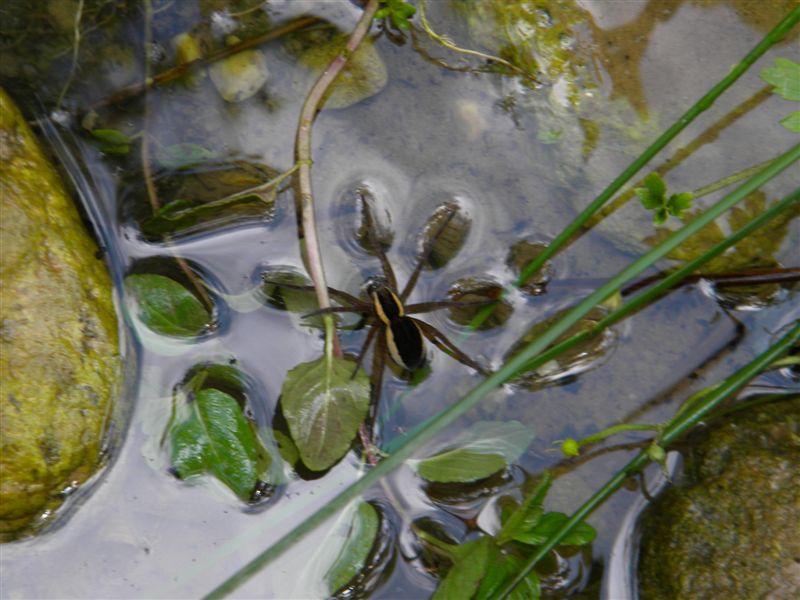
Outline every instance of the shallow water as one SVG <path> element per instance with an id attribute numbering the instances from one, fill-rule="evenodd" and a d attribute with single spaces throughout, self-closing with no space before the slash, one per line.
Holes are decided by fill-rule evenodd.
<path id="1" fill-rule="evenodd" d="M 553 238 L 628 162 L 751 48 L 782 14 L 778 8 L 754 15 L 747 2 L 578 2 L 588 21 L 574 30 L 582 43 L 593 45 L 593 86 L 584 81 L 576 88 L 593 112 L 582 113 L 559 101 L 557 84 L 533 91 L 497 74 L 450 71 L 382 35 L 376 43 L 391 78 L 380 94 L 342 110 L 323 110 L 315 122 L 313 180 L 319 231 L 329 285 L 356 294 L 364 278 L 380 273 L 379 263 L 356 242 L 356 189 L 366 187 L 375 196 L 379 217 L 395 235 L 388 255 L 402 284 L 412 271 L 426 219 L 445 201 L 455 201 L 472 224 L 461 250 L 443 269 L 424 271 L 410 301 L 443 298 L 456 279 L 479 276 L 509 286 L 515 275 L 505 263 L 510 247 L 521 240 L 545 242 Z M 134 398 L 124 443 L 96 485 L 52 532 L 2 547 L 3 597 L 197 597 L 214 587 L 362 473 L 358 455 L 352 451 L 324 477 L 306 480 L 285 469 L 289 479 L 269 502 L 247 509 L 214 479 L 180 482 L 168 473 L 168 457 L 160 445 L 170 414 L 173 392 L 198 363 L 234 364 L 245 376 L 244 395 L 258 425 L 268 437 L 285 373 L 300 362 L 316 359 L 322 351 L 321 333 L 253 294 L 263 271 L 281 267 L 303 272 L 291 194 L 285 190 L 267 216 L 175 237 L 174 252 L 195 266 L 216 293 L 218 327 L 191 344 L 149 334 L 123 297 L 119 303 L 137 345 L 138 380 L 128 382 Z M 366 495 L 384 507 L 397 537 L 392 563 L 374 598 L 424 597 L 437 585 L 421 560 L 407 524 L 426 516 L 457 536 L 491 496 L 513 491 L 529 476 L 551 467 L 558 476 L 546 508 L 569 513 L 630 458 L 631 449 L 605 453 L 574 466 L 552 451 L 557 440 L 581 437 L 621 421 L 655 422 L 669 417 L 683 398 L 733 372 L 768 345 L 782 328 L 799 317 L 797 289 L 783 289 L 758 310 L 746 302 L 728 311 L 698 285 L 677 291 L 617 327 L 612 341 L 582 368 L 541 389 L 509 385 L 485 400 L 460 426 L 481 419 L 522 421 L 538 435 L 519 463 L 487 489 L 431 490 L 406 468 Z M 207 81 L 197 89 L 172 86 L 155 89 L 149 99 L 149 128 L 161 146 L 188 141 L 212 148 L 223 157 L 257 161 L 281 172 L 292 166 L 295 125 L 308 80 L 296 76 L 293 60 L 276 41 L 264 47 L 271 73 L 265 91 L 240 104 L 226 104 Z M 161 241 L 144 237 L 136 219 L 144 200 L 138 152 L 119 158 L 102 155 L 73 120 L 66 127 L 49 125 L 49 139 L 100 232 L 117 281 L 128 272 L 173 269 L 172 250 Z M 670 189 L 695 189 L 786 149 L 794 139 L 775 122 L 789 112 L 788 103 L 773 97 L 753 98 L 763 86 L 756 74 L 776 56 L 797 56 L 796 46 L 782 45 L 760 61 L 733 90 L 667 149 L 668 157 L 697 141 L 697 149 L 669 174 Z M 468 355 L 496 368 L 526 327 L 567 307 L 627 263 L 650 225 L 631 203 L 553 260 L 553 280 L 543 296 L 510 295 L 514 313 L 507 325 L 473 334 L 458 343 Z M 387 370 L 379 413 L 381 441 L 387 443 L 464 395 L 480 380 L 474 371 L 429 348 L 430 374 L 413 387 Z M 240 597 L 305 597 L 327 595 L 319 586 L 325 569 L 321 540 L 329 523 L 236 592 Z M 634 488 L 622 490 L 589 519 L 600 534 L 588 553 L 565 558 L 552 582 L 554 598 L 589 588 L 594 595 L 623 514 L 641 494 Z M 129 81 L 115 70 L 78 71 L 64 107 L 85 108 Z M 350 30 L 360 10 L 345 2 L 271 2 L 268 10 L 276 23 L 307 11 Z M 193 2 L 166 4 L 155 20 L 154 39 L 166 49 L 172 35 L 201 14 Z M 430 7 L 431 22 L 466 46 L 474 44 L 460 15 L 443 1 Z M 121 49 L 141 47 L 141 13 L 131 9 L 104 42 Z M 140 99 L 110 110 L 97 109 L 105 125 L 134 133 L 142 127 Z M 798 265 L 800 219 L 794 218 L 776 256 L 786 266 Z M 764 188 L 771 201 L 800 186 L 799 173 L 786 173 Z M 601 134 L 595 150 L 580 152 L 581 120 L 593 120 Z M 49 114 L 66 75 L 39 71 L 49 90 L 42 101 Z M 455 340 L 464 330 L 439 311 L 424 318 Z M 20 74 L 5 75 L 18 102 L 34 105 Z M 425 50 L 456 65 L 466 60 L 425 40 Z M 345 351 L 357 353 L 364 329 L 341 334 Z M 713 127 L 750 99 L 752 104 L 723 129 Z M 102 52 L 101 48 L 89 35 L 82 52 Z M 488 510 L 477 523 L 492 528 Z M 134 81 L 141 68 L 135 65 L 127 78 Z"/>

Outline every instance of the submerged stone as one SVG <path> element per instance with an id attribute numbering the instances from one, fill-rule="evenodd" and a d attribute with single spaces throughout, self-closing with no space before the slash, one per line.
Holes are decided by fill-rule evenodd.
<path id="1" fill-rule="evenodd" d="M 386 86 L 388 79 L 387 68 L 372 41 L 367 39 L 363 41 L 351 56 L 324 99 L 324 108 L 340 109 L 353 105 L 378 93 Z M 348 39 L 348 35 L 339 35 L 326 42 L 314 46 L 303 52 L 299 59 L 299 63 L 317 76 L 344 50 Z"/>
<path id="2" fill-rule="evenodd" d="M 88 480 L 102 463 L 102 449 L 112 402 L 122 376 L 117 327 L 110 278 L 55 170 L 47 161 L 23 117 L 6 93 L 0 88 L 0 234 L 3 243 L 0 258 L 0 456 L 0 542 L 30 534 L 49 521 L 67 494 Z"/>
<path id="3" fill-rule="evenodd" d="M 643 520 L 643 538 L 639 570 L 640 596 L 647 599 L 756 598 L 788 599 L 800 597 L 800 420 L 800 396 L 754 410 L 748 410 L 708 432 L 689 454 L 681 483 L 666 492 L 648 510 Z"/>

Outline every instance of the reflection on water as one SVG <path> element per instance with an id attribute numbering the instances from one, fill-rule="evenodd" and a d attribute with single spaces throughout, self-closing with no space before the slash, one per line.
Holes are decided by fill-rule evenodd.
<path id="1" fill-rule="evenodd" d="M 322 477 L 303 479 L 286 463 L 274 474 L 280 490 L 266 505 L 248 508 L 212 477 L 183 483 L 171 476 L 161 441 L 170 418 L 174 393 L 198 364 L 234 365 L 246 383 L 243 394 L 261 433 L 269 439 L 283 379 L 293 366 L 321 355 L 320 330 L 292 310 L 307 299 L 270 288 L 264 272 L 295 278 L 304 273 L 289 182 L 251 196 L 239 196 L 292 168 L 295 124 L 312 75 L 297 68 L 291 36 L 261 46 L 269 77 L 249 98 L 229 103 L 201 69 L 192 80 L 176 80 L 114 105 L 105 102 L 116 90 L 140 82 L 145 49 L 156 72 L 168 70 L 176 58 L 175 36 L 189 33 L 205 51 L 219 51 L 311 10 L 319 35 L 351 29 L 360 12 L 355 2 L 315 2 L 153 2 L 153 44 L 142 47 L 143 14 L 139 2 L 86 2 L 78 66 L 61 103 L 65 120 L 54 149 L 104 240 L 115 281 L 147 264 L 181 278 L 173 256 L 183 257 L 220 303 L 214 329 L 190 344 L 140 337 L 138 391 L 128 435 L 104 481 L 61 528 L 44 537 L 3 547 L 4 595 L 18 597 L 199 597 L 362 474 L 355 452 Z M 425 54 L 380 35 L 375 43 L 389 78 L 381 92 L 346 108 L 323 110 L 315 123 L 313 181 L 328 284 L 356 295 L 363 280 L 380 272 L 380 264 L 364 247 L 358 196 L 366 190 L 374 201 L 381 237 L 401 283 L 411 274 L 429 216 L 454 203 L 467 224 L 450 236 L 457 253 L 436 255 L 437 270 L 425 270 L 409 302 L 441 299 L 468 282 L 509 286 L 520 267 L 509 259 L 522 240 L 550 240 L 653 138 L 743 55 L 785 11 L 782 3 L 660 1 L 615 3 L 584 1 L 571 6 L 569 15 L 538 15 L 537 26 L 564 26 L 553 39 L 575 64 L 553 56 L 544 85 L 536 89 L 497 73 L 458 73 L 427 60 L 446 52 L 417 33 Z M 469 420 L 518 420 L 532 427 L 538 436 L 517 467 L 478 490 L 431 489 L 404 469 L 365 497 L 385 506 L 381 528 L 392 527 L 401 549 L 380 576 L 375 598 L 429 595 L 436 584 L 426 561 L 408 538 L 410 523 L 427 519 L 455 540 L 485 524 L 493 495 L 516 493 L 528 476 L 560 461 L 550 450 L 558 439 L 582 437 L 632 416 L 650 422 L 667 418 L 682 398 L 732 372 L 765 344 L 765 333 L 785 322 L 798 292 L 788 287 L 745 315 L 692 288 L 674 293 L 617 328 L 613 348 L 603 344 L 603 364 L 579 373 L 548 373 L 548 388 L 508 387 L 485 401 Z M 652 232 L 649 215 L 631 203 L 616 210 L 602 229 L 583 236 L 557 257 L 536 295 L 521 291 L 508 295 L 508 315 L 457 344 L 480 363 L 497 365 L 527 330 L 584 295 L 580 287 L 559 285 L 558 278 L 605 278 L 617 272 Z M 695 189 L 768 157 L 792 141 L 775 122 L 779 100 L 769 97 L 736 109 L 763 86 L 754 71 L 743 78 L 739 95 L 724 99 L 680 139 L 667 179 L 672 189 Z M 25 3 L 9 3 L 7 22 L 21 33 L 1 32 L 6 54 L 0 73 L 17 100 L 33 111 L 32 89 L 51 113 L 70 76 L 73 23 L 64 1 L 45 2 L 24 27 Z M 430 375 L 411 384 L 386 372 L 379 418 L 386 443 L 448 406 L 479 381 L 472 371 L 439 352 L 430 354 Z M 590 556 L 581 554 L 548 564 L 547 588 L 557 597 L 599 579 L 622 516 L 639 492 L 622 492 L 589 519 L 599 532 Z M 319 530 L 241 590 L 242 596 L 297 597 L 328 594 L 306 570 L 324 532 Z M 553 486 L 546 509 L 570 513 L 628 459 L 619 451 L 567 470 Z M 429 3 L 429 19 L 467 48 L 479 43 L 500 52 L 503 45 L 448 2 Z M 454 341 L 463 333 L 463 320 L 440 310 L 424 318 Z M 146 135 L 155 164 L 156 211 L 139 150 Z M 784 263 L 800 242 L 795 218 L 773 256 Z M 88 130 L 117 130 L 130 140 L 115 154 Z M 769 201 L 800 185 L 794 172 L 765 187 Z M 355 354 L 363 341 L 364 329 L 342 329 L 344 351 Z M 738 335 L 739 319 L 746 331 L 740 344 L 726 344 Z M 535 35 L 527 20 L 517 34 Z M 225 204 L 197 208 L 221 197 Z M 751 5 L 769 6 L 755 15 Z"/>

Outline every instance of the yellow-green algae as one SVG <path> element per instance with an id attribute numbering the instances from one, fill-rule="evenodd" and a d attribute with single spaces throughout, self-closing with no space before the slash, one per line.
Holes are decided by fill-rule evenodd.
<path id="1" fill-rule="evenodd" d="M 122 376 L 117 323 L 113 304 L 111 280 L 54 168 L 49 164 L 17 107 L 0 87 L 0 365 L 0 542 L 28 535 L 50 520 L 68 491 L 85 482 L 99 467 L 102 457 L 102 445 L 114 393 Z"/>

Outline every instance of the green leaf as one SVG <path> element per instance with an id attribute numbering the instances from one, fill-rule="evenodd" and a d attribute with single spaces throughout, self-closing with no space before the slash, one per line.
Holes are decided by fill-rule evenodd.
<path id="1" fill-rule="evenodd" d="M 650 210 L 660 207 L 662 203 L 662 198 L 654 196 L 648 188 L 635 188 L 634 190 L 641 202 L 641 203 L 645 209 Z"/>
<path id="2" fill-rule="evenodd" d="M 432 600 L 462 600 L 466 598 L 472 598 L 478 590 L 482 580 L 486 577 L 490 567 L 498 556 L 499 550 L 490 536 L 483 536 L 477 539 L 458 546 L 458 553 L 454 563 L 432 596 Z"/>
<path id="3" fill-rule="evenodd" d="M 779 57 L 775 59 L 775 66 L 763 69 L 760 73 L 760 77 L 767 83 L 775 87 L 774 92 L 787 100 L 794 101 L 800 101 L 800 64 L 785 58 Z"/>
<path id="4" fill-rule="evenodd" d="M 534 526 L 527 531 L 518 533 L 514 538 L 517 541 L 531 545 L 538 545 L 543 543 L 548 539 L 568 521 L 569 517 L 563 513 L 557 512 L 549 512 L 544 514 Z M 578 546 L 587 544 L 594 540 L 596 536 L 596 531 L 589 523 L 582 522 L 569 534 L 562 539 L 560 545 L 571 545 Z"/>
<path id="5" fill-rule="evenodd" d="M 490 567 L 477 592 L 474 597 L 475 600 L 493 600 L 505 586 L 508 580 L 522 568 L 524 563 L 520 558 L 507 554 L 497 553 L 494 563 Z M 531 571 L 521 583 L 517 585 L 508 597 L 513 600 L 537 600 L 541 595 L 540 583 L 536 571 Z"/>
<path id="6" fill-rule="evenodd" d="M 183 337 L 197 336 L 211 321 L 210 314 L 199 300 L 181 284 L 165 276 L 154 274 L 134 274 L 125 279 L 125 288 L 136 300 L 138 317 L 146 327 L 159 334 Z"/>
<path id="7" fill-rule="evenodd" d="M 208 473 L 213 475 L 225 484 L 242 500 L 248 501 L 260 478 L 266 471 L 272 460 L 258 440 L 251 422 L 245 418 L 237 401 L 231 396 L 216 389 L 203 389 L 177 409 L 175 421 L 169 432 L 172 465 L 181 479 Z"/>
<path id="8" fill-rule="evenodd" d="M 174 169 L 190 166 L 205 161 L 213 159 L 217 156 L 215 153 L 197 144 L 189 143 L 179 143 L 162 148 L 156 155 L 156 159 L 161 166 Z"/>
<path id="9" fill-rule="evenodd" d="M 649 191 L 653 198 L 660 199 L 664 199 L 667 189 L 665 183 L 659 174 L 655 172 L 652 172 L 646 176 L 644 180 L 644 184 Z"/>
<path id="10" fill-rule="evenodd" d="M 654 211 L 653 219 L 653 223 L 656 227 L 664 224 L 668 218 L 669 214 L 666 208 L 660 207 Z"/>
<path id="11" fill-rule="evenodd" d="M 316 471 L 325 470 L 337 462 L 347 451 L 367 413 L 369 402 L 369 382 L 366 374 L 360 367 L 353 376 L 355 361 L 335 357 L 327 358 L 323 356 L 319 359 L 298 365 L 287 374 L 282 390 L 281 406 L 292 437 L 299 450 L 302 461 L 310 469 Z"/>
<path id="12" fill-rule="evenodd" d="M 496 536 L 497 543 L 501 545 L 511 541 L 518 535 L 527 531 L 536 525 L 542 516 L 544 499 L 552 483 L 552 476 L 546 471 L 541 480 L 533 490 L 527 494 L 522 503 L 507 519 Z"/>
<path id="13" fill-rule="evenodd" d="M 518 421 L 507 422 L 478 422 L 459 434 L 449 443 L 447 449 L 435 455 L 411 464 L 424 479 L 433 482 L 469 482 L 485 478 L 501 470 L 516 461 L 525 451 L 534 437 L 532 430 Z"/>
<path id="14" fill-rule="evenodd" d="M 328 584 L 329 593 L 332 597 L 339 590 L 347 585 L 365 567 L 377 535 L 380 522 L 379 514 L 373 505 L 363 501 L 352 514 L 342 547 L 336 559 L 326 575 L 326 580 Z"/>
<path id="15" fill-rule="evenodd" d="M 100 150 L 104 153 L 114 155 L 127 155 L 130 151 L 130 145 L 118 145 L 100 144 Z"/>
<path id="16" fill-rule="evenodd" d="M 674 194 L 668 199 L 666 208 L 669 214 L 676 217 L 681 217 L 683 212 L 684 211 L 692 207 L 694 196 L 691 192 L 682 192 L 684 193 Z"/>
<path id="17" fill-rule="evenodd" d="M 781 125 L 795 133 L 800 133 L 800 111 L 795 111 L 780 121 Z"/>
<path id="18" fill-rule="evenodd" d="M 485 478 L 505 468 L 507 464 L 504 458 L 497 454 L 484 454 L 465 449 L 455 449 L 421 461 L 417 465 L 417 471 L 419 475 L 428 481 L 445 483 L 456 482 L 470 482 Z"/>
<path id="19" fill-rule="evenodd" d="M 127 135 L 115 129 L 94 129 L 89 133 L 96 139 L 109 146 L 127 146 L 133 143 L 133 139 Z"/>

